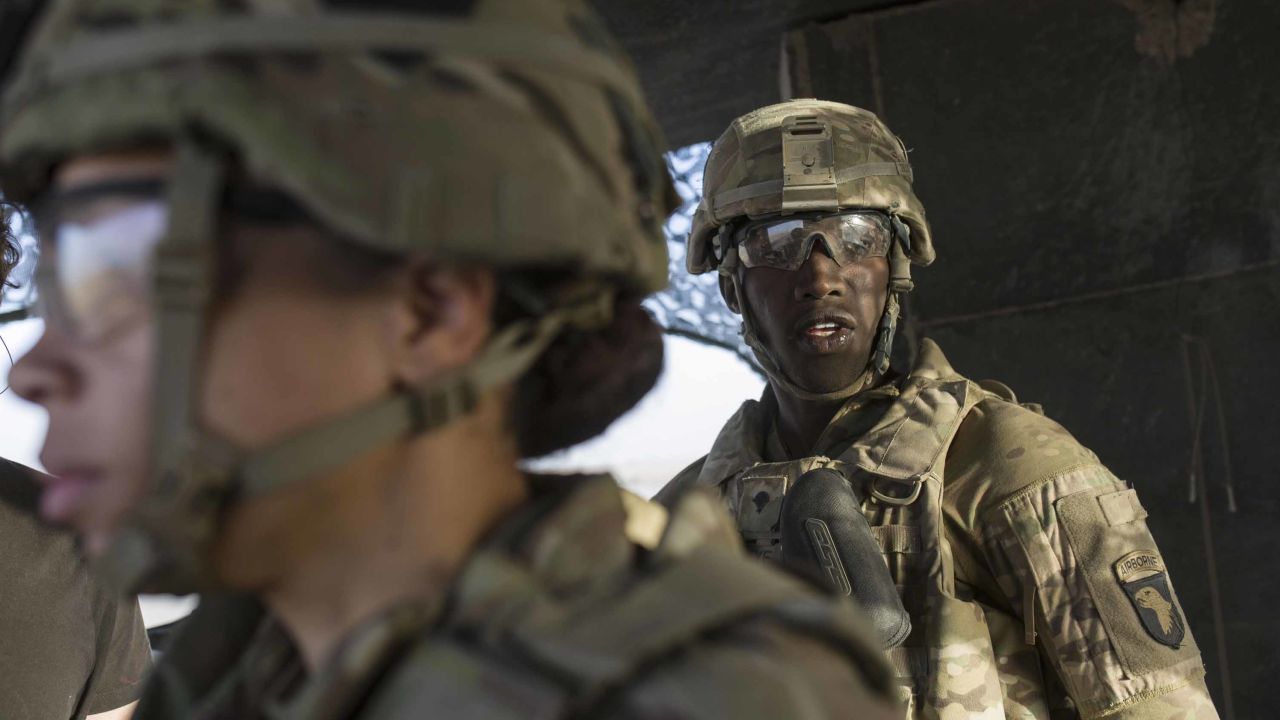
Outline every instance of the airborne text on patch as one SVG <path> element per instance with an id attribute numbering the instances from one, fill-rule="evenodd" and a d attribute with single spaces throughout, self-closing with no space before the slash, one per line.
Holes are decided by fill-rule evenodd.
<path id="1" fill-rule="evenodd" d="M 1158 554 L 1148 551 L 1136 551 L 1128 554 L 1115 563 L 1115 571 L 1120 582 L 1124 583 L 1140 574 L 1161 572 L 1165 569 L 1161 559 Z"/>

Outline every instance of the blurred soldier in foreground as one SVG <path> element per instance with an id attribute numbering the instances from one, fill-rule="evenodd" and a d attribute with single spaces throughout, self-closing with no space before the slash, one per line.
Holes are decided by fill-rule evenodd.
<path id="1" fill-rule="evenodd" d="M 761 401 L 747 401 L 725 426 L 710 452 L 671 482 L 658 496 L 666 503 L 693 485 L 716 489 L 728 505 L 750 550 L 786 562 L 804 562 L 821 545 L 808 533 L 815 486 L 826 503 L 863 510 L 912 619 L 913 629 L 903 646 L 889 652 L 912 718 L 1216 718 L 1203 679 L 1203 665 L 1135 492 L 1063 429 L 997 382 L 972 383 L 950 367 L 937 344 L 923 340 L 913 367 L 903 375 L 891 371 L 889 360 L 903 296 L 912 289 L 910 263 L 927 265 L 935 258 L 932 239 L 903 144 L 873 114 L 847 105 L 799 99 L 758 110 L 736 120 L 714 145 L 704 174 L 704 194 L 688 244 L 688 269 L 695 274 L 718 270 L 724 299 L 743 319 L 744 335 L 770 379 Z"/>
<path id="2" fill-rule="evenodd" d="M 136 598 L 125 599 L 89 572 L 70 532 L 43 524 L 37 516 L 40 491 L 35 471 L 0 458 L 0 718 L 7 720 L 77 720 L 87 715 L 92 720 L 128 720 L 150 664 L 150 649 Z M 18 246 L 10 234 L 11 207 L 0 201 L 0 286 L 19 259 Z"/>
<path id="3" fill-rule="evenodd" d="M 172 639 L 138 709 L 140 718 L 886 718 L 893 714 L 887 673 L 859 617 L 846 603 L 746 558 L 715 500 L 697 495 L 672 510 L 664 533 L 634 544 L 620 491 L 609 477 L 526 476 L 516 463 L 594 436 L 650 389 L 661 366 L 661 336 L 638 302 L 666 282 L 664 221 L 672 196 L 657 136 L 633 75 L 584 5 L 556 0 L 482 0 L 411 4 L 400 2 L 70 0 L 53 3 L 28 36 L 0 114 L 0 180 L 6 193 L 34 206 L 44 254 L 40 290 L 48 332 L 14 372 L 14 387 L 50 411 L 43 515 L 75 526 L 106 569 L 128 587 L 205 593 L 201 606 Z"/>

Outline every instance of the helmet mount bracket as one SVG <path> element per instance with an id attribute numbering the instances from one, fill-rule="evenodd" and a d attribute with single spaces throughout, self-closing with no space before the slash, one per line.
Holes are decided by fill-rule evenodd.
<path id="1" fill-rule="evenodd" d="M 835 154 L 830 125 L 810 114 L 785 118 L 782 127 L 782 160 L 783 164 L 782 213 L 825 211 L 834 211 L 839 209 L 838 187 L 835 168 Z"/>

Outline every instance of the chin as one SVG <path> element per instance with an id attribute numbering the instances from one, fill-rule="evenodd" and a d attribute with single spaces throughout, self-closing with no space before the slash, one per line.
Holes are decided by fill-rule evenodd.
<path id="1" fill-rule="evenodd" d="M 863 361 L 858 372 L 849 372 L 850 363 L 839 363 L 838 367 L 832 369 L 828 372 L 823 372 L 824 368 L 816 367 L 817 363 L 809 362 L 804 364 L 806 372 L 797 372 L 787 371 L 788 376 L 799 386 L 809 392 L 818 394 L 834 392 L 843 390 L 858 380 L 862 375 L 868 362 Z"/>

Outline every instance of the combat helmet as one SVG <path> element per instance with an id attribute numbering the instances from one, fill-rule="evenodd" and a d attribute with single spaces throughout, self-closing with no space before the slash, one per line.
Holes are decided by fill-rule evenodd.
<path id="1" fill-rule="evenodd" d="M 24 203 L 42 190 L 56 164 L 74 154 L 160 140 L 175 147 L 175 169 L 167 194 L 169 229 L 154 253 L 152 279 L 159 353 L 153 392 L 152 483 L 107 554 L 108 566 L 127 588 L 186 592 L 209 585 L 208 552 L 227 503 L 314 476 L 374 447 L 442 425 L 470 411 L 482 390 L 520 376 L 564 328 L 607 325 L 618 292 L 647 293 L 666 285 L 667 262 L 662 223 L 676 201 L 661 155 L 664 146 L 633 71 L 595 15 L 580 0 L 474 0 L 423 4 L 423 11 L 375 9 L 350 0 L 53 0 L 31 25 L 18 60 L 0 57 L 5 92 L 0 110 L 0 191 Z M 506 268 L 551 268 L 573 279 L 538 298 L 528 316 L 499 328 L 478 360 L 447 377 L 397 393 L 252 454 L 240 451 L 200 427 L 193 413 L 192 388 L 208 311 L 217 221 L 233 158 L 255 181 L 283 192 L 334 234 L 350 242 L 393 253 L 423 252 L 437 259 Z"/>
<path id="2" fill-rule="evenodd" d="M 761 108 L 737 118 L 712 146 L 704 172 L 703 193 L 687 242 L 686 262 L 689 273 L 699 274 L 717 270 L 736 287 L 739 281 L 735 253 L 729 252 L 734 228 L 740 223 L 775 215 L 853 210 L 877 210 L 889 214 L 895 237 L 889 251 L 890 275 L 889 298 L 879 326 L 869 369 L 848 387 L 828 393 L 811 393 L 789 379 L 757 336 L 751 311 L 739 290 L 744 338 L 771 379 L 787 391 L 802 398 L 823 400 L 847 398 L 864 388 L 872 372 L 886 372 L 904 294 L 912 290 L 910 264 L 930 265 L 934 258 L 931 231 L 922 205 L 912 189 L 913 174 L 904 144 L 871 112 L 845 104 L 814 99 L 799 99 Z"/>

